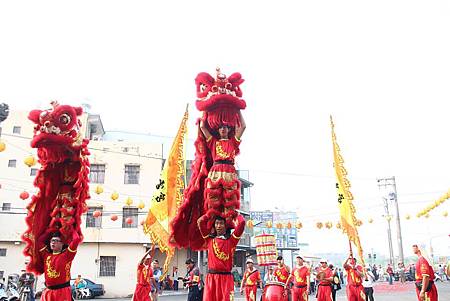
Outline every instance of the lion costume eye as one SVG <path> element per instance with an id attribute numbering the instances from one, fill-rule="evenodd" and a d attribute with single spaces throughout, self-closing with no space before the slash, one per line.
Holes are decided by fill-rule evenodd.
<path id="1" fill-rule="evenodd" d="M 205 84 L 201 83 L 200 86 L 200 92 L 204 92 L 206 90 L 207 86 Z"/>
<path id="2" fill-rule="evenodd" d="M 70 123 L 71 119 L 69 115 L 67 114 L 62 114 L 59 118 L 59 122 L 64 125 L 66 125 Z"/>

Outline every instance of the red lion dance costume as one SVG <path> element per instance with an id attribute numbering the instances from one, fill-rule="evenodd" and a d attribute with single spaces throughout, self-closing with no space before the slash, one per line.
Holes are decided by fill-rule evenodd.
<path id="1" fill-rule="evenodd" d="M 190 182 L 184 193 L 184 202 L 180 207 L 177 215 L 172 222 L 172 231 L 171 235 L 173 244 L 180 248 L 190 248 L 194 250 L 206 249 L 206 245 L 197 225 L 197 220 L 206 213 L 210 220 L 207 227 L 211 229 L 215 216 L 219 215 L 226 219 L 228 228 L 234 227 L 234 220 L 237 215 L 236 209 L 240 209 L 240 183 L 234 165 L 234 158 L 239 152 L 239 140 L 235 138 L 235 128 L 240 125 L 240 110 L 245 109 L 246 104 L 242 97 L 240 86 L 244 81 L 239 73 L 234 73 L 227 78 L 218 68 L 216 78 L 205 72 L 199 73 L 195 80 L 197 88 L 197 97 L 196 106 L 198 110 L 204 112 L 202 120 L 212 136 L 207 140 L 200 129 L 195 144 L 196 151 L 195 160 L 192 166 L 192 174 Z M 229 138 L 225 141 L 218 138 L 218 128 L 224 125 L 230 127 Z"/>
<path id="2" fill-rule="evenodd" d="M 41 167 L 35 179 L 34 184 L 39 190 L 27 207 L 28 213 L 26 220 L 28 228 L 22 237 L 26 244 L 24 251 L 24 256 L 29 256 L 31 260 L 27 267 L 28 270 L 39 274 L 44 273 L 44 264 L 42 256 L 38 249 L 38 239 L 47 233 L 60 231 L 62 240 L 67 245 L 72 239 L 75 231 L 81 235 L 81 214 L 86 211 L 86 200 L 89 196 L 88 185 L 89 163 L 88 158 L 89 152 L 87 148 L 88 140 L 81 138 L 80 131 L 81 123 L 78 118 L 82 113 L 82 108 L 65 105 L 60 105 L 56 102 L 52 102 L 53 108 L 48 110 L 34 110 L 30 112 L 28 118 L 35 123 L 34 137 L 31 142 L 31 147 L 36 148 Z"/>

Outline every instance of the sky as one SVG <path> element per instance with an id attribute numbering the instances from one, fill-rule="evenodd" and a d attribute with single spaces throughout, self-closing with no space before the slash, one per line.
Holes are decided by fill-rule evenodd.
<path id="1" fill-rule="evenodd" d="M 174 136 L 187 103 L 190 103 L 190 138 L 196 137 L 194 121 L 200 114 L 195 108 L 195 75 L 203 71 L 213 74 L 218 65 L 226 75 L 240 71 L 245 81 L 241 87 L 248 107 L 243 113 L 247 124 L 238 161 L 239 168 L 250 170 L 250 180 L 255 184 L 251 191 L 253 210 L 296 210 L 305 227 L 299 234 L 314 252 L 346 251 L 346 238 L 336 230 L 319 231 L 313 227 L 316 221 L 338 221 L 329 115 L 333 116 L 338 140 L 352 186 L 358 216 L 363 220 L 374 218 L 373 224 L 360 227 L 363 248 L 387 255 L 386 223 L 383 219 L 382 196 L 390 192 L 378 190 L 376 178 L 396 176 L 400 215 L 414 214 L 450 189 L 449 125 L 450 71 L 450 0 L 310 1 L 81 1 L 72 2 L 57 1 L 1 1 L 0 7 L 0 101 L 9 103 L 12 110 L 46 107 L 50 100 L 73 104 L 90 103 L 93 113 L 100 113 L 105 129 Z M 436 254 L 450 254 L 449 223 L 441 214 L 450 207 L 448 202 L 433 211 L 429 220 L 402 220 L 405 256 L 413 255 L 409 246 L 414 243 L 429 245 L 431 239 Z"/>

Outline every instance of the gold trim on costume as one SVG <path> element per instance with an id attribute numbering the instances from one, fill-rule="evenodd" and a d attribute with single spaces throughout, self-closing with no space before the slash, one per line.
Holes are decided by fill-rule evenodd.
<path id="1" fill-rule="evenodd" d="M 226 252 L 221 251 L 214 238 L 212 242 L 213 244 L 213 250 L 216 257 L 220 260 L 224 261 L 229 260 L 229 254 L 224 253 Z"/>
<path id="2" fill-rule="evenodd" d="M 54 279 L 54 278 L 58 278 L 60 275 L 60 273 L 53 269 L 53 267 L 51 265 L 51 258 L 49 255 L 46 260 L 46 265 L 47 267 L 46 271 L 47 277 Z"/>

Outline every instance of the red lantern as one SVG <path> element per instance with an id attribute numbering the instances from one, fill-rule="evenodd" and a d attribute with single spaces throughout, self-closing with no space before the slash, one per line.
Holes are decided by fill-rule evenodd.
<path id="1" fill-rule="evenodd" d="M 95 218 L 99 218 L 97 217 L 101 216 L 101 211 L 97 210 L 96 209 L 93 213 L 93 217 Z"/>
<path id="2" fill-rule="evenodd" d="M 130 217 L 129 217 L 124 221 L 128 224 L 132 224 L 133 223 L 133 219 Z"/>
<path id="3" fill-rule="evenodd" d="M 118 218 L 118 216 L 114 214 L 113 215 L 112 214 L 110 218 L 112 221 L 116 221 Z"/>
<path id="4" fill-rule="evenodd" d="M 24 190 L 21 194 L 20 192 L 20 198 L 23 200 L 25 200 L 29 198 L 29 193 L 25 191 Z"/>

